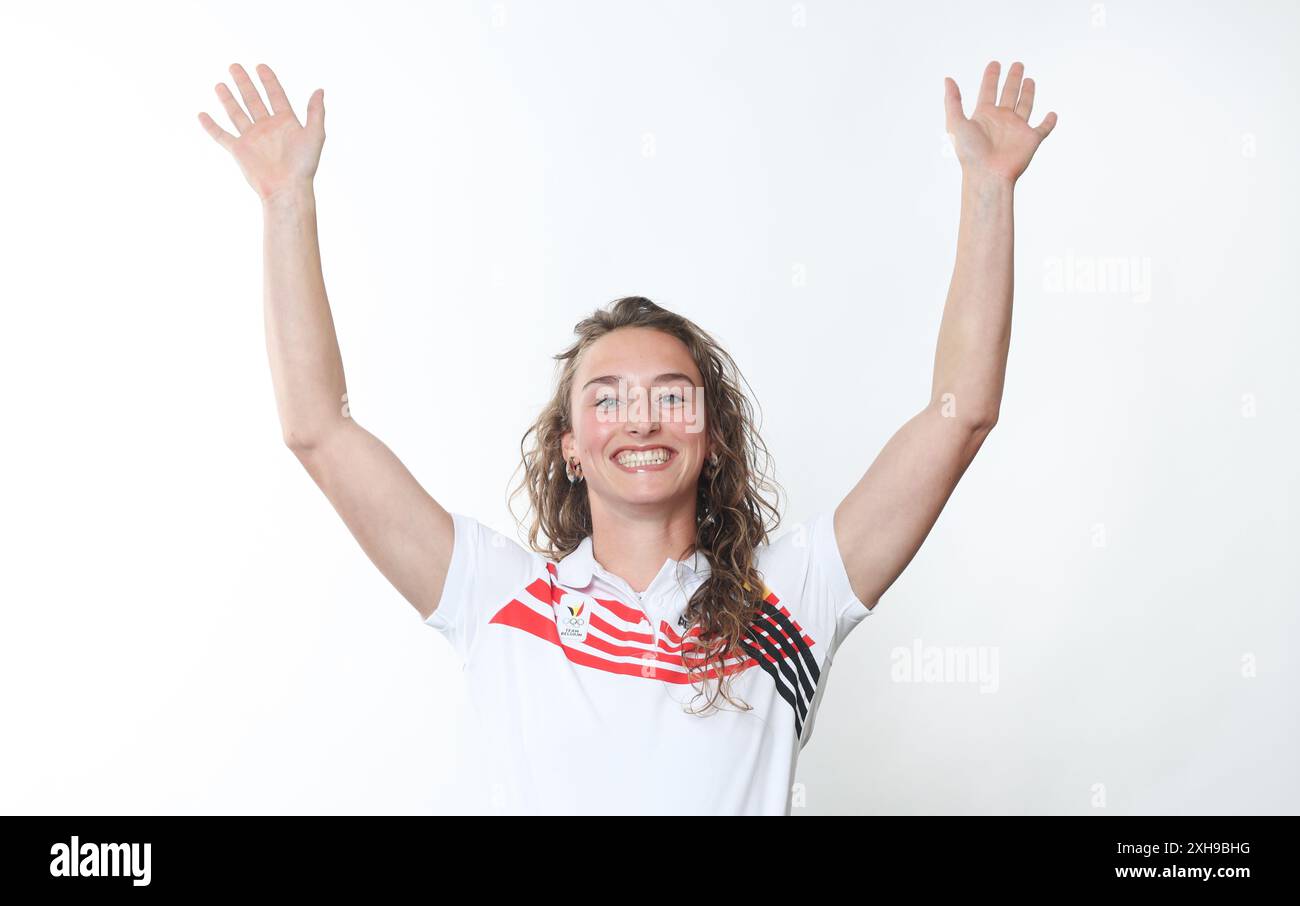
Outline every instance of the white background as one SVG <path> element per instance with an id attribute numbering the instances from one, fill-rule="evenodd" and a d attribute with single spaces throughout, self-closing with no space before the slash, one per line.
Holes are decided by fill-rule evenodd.
<path id="1" fill-rule="evenodd" d="M 889 437 L 928 400 L 934 345 L 955 252 L 960 174 L 943 134 L 943 76 L 957 79 L 970 112 L 985 62 L 1022 60 L 1039 87 L 1031 124 L 1053 109 L 1061 119 L 1017 187 L 1015 321 L 1002 417 L 916 559 L 844 645 L 798 774 L 807 798 L 795 813 L 1294 813 L 1300 810 L 1297 549 L 1297 12 L 1294 4 L 701 2 L 5 4 L 0 15 L 0 80 L 4 85 L 0 372 L 5 392 L 0 662 L 0 811 L 11 813 L 434 813 L 451 760 L 453 651 L 380 576 L 280 439 L 262 331 L 260 206 L 232 160 L 198 125 L 200 109 L 234 132 L 212 90 L 232 62 L 273 65 L 301 118 L 312 89 L 325 87 L 327 139 L 316 184 L 324 267 L 356 419 L 387 442 L 440 502 L 514 535 L 505 503 L 523 432 L 550 393 L 552 362 L 581 318 L 620 295 L 646 295 L 715 333 L 749 378 L 789 501 L 783 530 L 842 499 Z M 995 693 L 968 682 L 897 683 L 895 649 L 982 647 L 998 656 Z M 1052 284 L 1051 270 L 1066 259 L 1132 258 L 1150 266 L 1150 291 Z"/>

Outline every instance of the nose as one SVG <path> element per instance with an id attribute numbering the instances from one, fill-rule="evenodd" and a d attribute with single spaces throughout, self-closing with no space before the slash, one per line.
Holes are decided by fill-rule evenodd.
<path id="1" fill-rule="evenodd" d="M 659 428 L 659 424 L 657 420 L 652 421 L 647 417 L 636 421 L 629 420 L 628 429 L 629 433 L 639 436 L 647 436 L 658 432 Z"/>
<path id="2" fill-rule="evenodd" d="M 640 393 L 640 397 L 629 407 L 628 418 L 628 431 L 639 436 L 652 434 L 659 430 L 659 420 L 658 415 L 649 399 L 649 392 L 643 388 L 638 388 L 636 392 Z"/>

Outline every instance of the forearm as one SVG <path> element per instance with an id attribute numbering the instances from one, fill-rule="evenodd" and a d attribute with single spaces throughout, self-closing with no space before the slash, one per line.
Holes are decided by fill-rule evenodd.
<path id="1" fill-rule="evenodd" d="M 963 173 L 960 217 L 956 260 L 939 332 L 934 368 L 931 404 L 967 425 L 985 427 L 996 421 L 1001 402 L 1009 347 L 1013 290 L 1013 182 L 997 177 L 976 177 Z"/>
<path id="2" fill-rule="evenodd" d="M 263 201 L 264 306 L 266 341 L 279 416 L 285 440 L 292 448 L 308 448 L 344 419 L 345 378 L 333 322 L 324 285 L 318 240 L 314 192 L 309 182 L 300 187 L 277 193 Z"/>

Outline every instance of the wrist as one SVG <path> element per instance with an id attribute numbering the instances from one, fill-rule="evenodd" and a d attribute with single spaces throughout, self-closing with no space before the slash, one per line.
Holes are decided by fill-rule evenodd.
<path id="1" fill-rule="evenodd" d="M 314 184 L 309 180 L 286 184 L 260 196 L 261 202 L 264 208 L 283 206 L 300 206 L 305 203 L 314 203 Z"/>
<path id="2" fill-rule="evenodd" d="M 987 171 L 974 171 L 962 169 L 962 194 L 972 194 L 982 198 L 994 199 L 999 198 L 1011 198 L 1014 193 L 1015 180 L 1000 174 Z"/>

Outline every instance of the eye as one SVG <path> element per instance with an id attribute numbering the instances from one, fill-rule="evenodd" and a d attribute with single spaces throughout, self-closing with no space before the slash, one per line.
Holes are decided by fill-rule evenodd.
<path id="1" fill-rule="evenodd" d="M 684 402 L 685 400 L 682 395 L 674 391 L 675 392 L 669 392 L 661 395 L 659 399 L 661 403 L 667 400 L 675 400 L 678 402 Z"/>
<path id="2" fill-rule="evenodd" d="M 598 408 L 604 407 L 605 408 L 603 404 L 612 401 L 617 403 L 617 396 L 605 396 L 607 397 L 598 398 L 595 403 L 595 407 Z"/>

